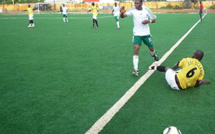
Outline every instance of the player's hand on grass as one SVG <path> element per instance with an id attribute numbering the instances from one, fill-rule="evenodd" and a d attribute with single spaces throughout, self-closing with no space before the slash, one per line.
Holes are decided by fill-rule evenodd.
<path id="1" fill-rule="evenodd" d="M 204 79 L 200 81 L 200 84 L 210 84 L 210 81 L 209 81 L 205 79 Z"/>

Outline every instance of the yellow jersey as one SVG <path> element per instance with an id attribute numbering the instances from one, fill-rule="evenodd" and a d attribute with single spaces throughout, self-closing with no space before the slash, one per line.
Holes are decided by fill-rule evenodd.
<path id="1" fill-rule="evenodd" d="M 179 81 L 180 85 L 182 89 L 185 89 L 192 86 L 195 86 L 196 82 L 201 80 L 204 78 L 204 70 L 202 65 L 199 60 L 198 60 L 194 58 L 183 58 L 180 62 L 179 60 L 178 67 L 182 67 L 181 71 L 178 74 L 177 72 L 177 77 Z"/>
<path id="2" fill-rule="evenodd" d="M 100 9 L 97 7 L 95 6 L 97 5 L 93 6 L 92 5 L 91 10 L 93 14 L 93 15 L 97 16 L 97 11 Z"/>
<path id="3" fill-rule="evenodd" d="M 33 15 L 33 9 L 30 7 L 31 8 L 27 8 L 27 12 L 28 10 L 29 15 Z"/>

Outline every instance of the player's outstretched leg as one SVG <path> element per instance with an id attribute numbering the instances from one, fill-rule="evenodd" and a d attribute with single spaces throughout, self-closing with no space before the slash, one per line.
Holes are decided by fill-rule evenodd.
<path id="1" fill-rule="evenodd" d="M 165 71 L 169 68 L 168 67 L 162 66 L 151 66 L 150 65 L 149 70 L 156 70 L 162 72 L 167 72 Z"/>

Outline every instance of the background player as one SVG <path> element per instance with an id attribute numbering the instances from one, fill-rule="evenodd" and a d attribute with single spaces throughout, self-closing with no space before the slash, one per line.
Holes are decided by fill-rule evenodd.
<path id="1" fill-rule="evenodd" d="M 27 27 L 35 27 L 33 20 L 33 9 L 32 9 L 30 4 L 29 3 L 27 10 L 29 14 L 29 26 Z"/>
<path id="2" fill-rule="evenodd" d="M 120 29 L 119 20 L 120 8 L 121 7 L 117 6 L 117 2 L 115 2 L 115 6 L 113 6 L 113 8 L 112 15 L 113 13 L 117 24 L 117 29 L 119 30 Z"/>
<path id="3" fill-rule="evenodd" d="M 143 41 L 145 45 L 147 45 L 150 51 L 151 56 L 157 61 L 159 60 L 159 59 L 155 53 L 155 50 L 154 50 L 152 37 L 150 33 L 150 29 L 148 23 L 155 23 L 155 20 L 156 18 L 149 9 L 142 5 L 142 0 L 135 0 L 135 8 L 131 8 L 127 12 L 123 6 L 120 11 L 121 12 L 120 17 L 123 18 L 127 17 L 128 16 L 133 16 L 134 25 L 133 32 L 133 45 L 134 51 L 133 60 L 134 70 L 132 73 L 132 75 L 137 76 L 139 76 L 138 68 L 139 58 L 139 50 L 142 43 Z M 150 18 L 150 20 L 147 19 Z"/>
<path id="4" fill-rule="evenodd" d="M 65 20 L 68 22 L 67 12 L 68 10 L 66 6 L 65 5 L 64 3 L 63 5 L 63 9 L 62 7 L 63 15 L 63 22 L 65 22 Z"/>
<path id="5" fill-rule="evenodd" d="M 198 87 L 202 84 L 208 84 L 211 82 L 202 78 L 204 78 L 204 70 L 202 65 L 200 62 L 204 55 L 204 52 L 201 50 L 196 50 L 193 54 L 192 58 L 184 58 L 180 61 L 174 65 L 173 70 L 167 67 L 163 66 L 152 66 L 148 68 L 151 70 L 157 70 L 161 72 L 166 72 L 165 75 L 166 80 L 172 89 L 177 90 L 186 89 L 189 87 L 193 86 Z M 182 67 L 181 71 L 178 72 L 178 73 L 174 71 L 176 69 L 180 67 Z"/>
<path id="6" fill-rule="evenodd" d="M 98 28 L 99 26 L 98 25 L 97 16 L 99 8 L 96 6 L 94 2 L 93 2 L 91 7 L 88 12 L 92 11 L 93 15 L 93 27 L 92 28 Z M 96 27 L 95 26 L 96 23 Z"/>
<path id="7" fill-rule="evenodd" d="M 202 23 L 202 19 L 203 7 L 202 1 L 200 0 L 200 8 L 199 13 L 201 21 Z"/>
<path id="8" fill-rule="evenodd" d="M 61 15 L 63 11 L 62 9 L 62 6 L 60 6 L 60 11 Z"/>

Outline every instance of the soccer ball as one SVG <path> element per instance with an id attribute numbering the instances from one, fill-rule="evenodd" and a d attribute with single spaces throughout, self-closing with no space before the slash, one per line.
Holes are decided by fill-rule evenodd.
<path id="1" fill-rule="evenodd" d="M 170 126 L 166 128 L 163 132 L 163 134 L 182 134 L 180 130 L 173 126 Z"/>

